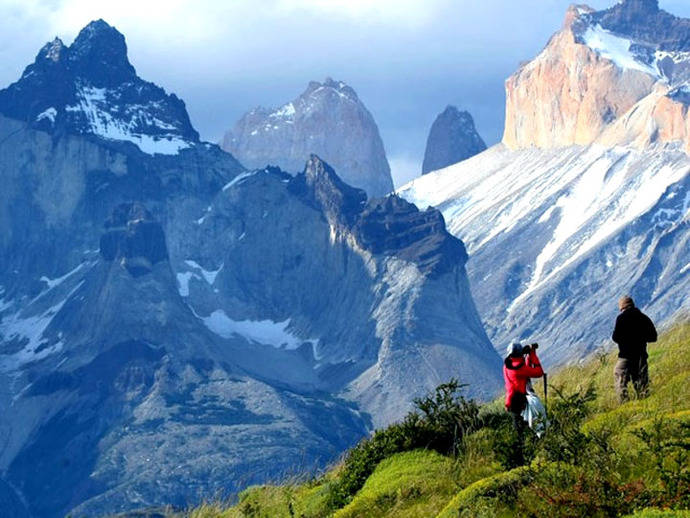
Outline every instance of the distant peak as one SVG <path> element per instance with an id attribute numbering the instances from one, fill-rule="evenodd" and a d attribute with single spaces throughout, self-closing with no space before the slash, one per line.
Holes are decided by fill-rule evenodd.
<path id="1" fill-rule="evenodd" d="M 469 122 L 472 121 L 473 123 L 473 118 L 469 112 L 465 110 L 459 110 L 456 106 L 452 105 L 448 105 L 440 115 L 440 117 L 447 117 L 455 119 L 465 120 Z"/>
<path id="2" fill-rule="evenodd" d="M 121 83 L 132 79 L 137 74 L 129 61 L 127 55 L 127 48 L 124 36 L 116 29 L 103 20 L 99 19 L 90 23 L 82 29 L 69 49 L 69 60 L 96 86 L 106 86 Z"/>
<path id="3" fill-rule="evenodd" d="M 127 141 L 136 145 L 143 153 L 173 155 L 199 141 L 198 134 L 191 125 L 184 103 L 175 96 L 154 84 L 140 79 L 128 59 L 125 38 L 119 31 L 100 18 L 83 28 L 70 46 L 65 46 L 58 37 L 42 47 L 34 62 L 26 67 L 19 81 L 0 91 L 0 112 L 8 117 L 30 122 L 35 128 L 52 132 L 95 135 L 109 141 Z"/>
<path id="4" fill-rule="evenodd" d="M 466 111 L 462 111 L 453 105 L 449 105 L 437 117 L 430 128 L 422 169 L 423 174 L 443 168 L 471 157 L 485 150 L 487 146 L 476 129 L 472 115 Z"/>

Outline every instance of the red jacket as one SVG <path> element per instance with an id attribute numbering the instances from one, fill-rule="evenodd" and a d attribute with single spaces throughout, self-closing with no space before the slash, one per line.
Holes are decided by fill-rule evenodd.
<path id="1" fill-rule="evenodd" d="M 516 392 L 526 395 L 526 386 L 529 379 L 543 376 L 544 372 L 535 351 L 531 350 L 529 354 L 527 364 L 523 357 L 517 358 L 508 357 L 505 361 L 503 369 L 503 373 L 505 382 L 506 394 L 505 404 L 506 408 L 510 409 L 513 396 Z"/>

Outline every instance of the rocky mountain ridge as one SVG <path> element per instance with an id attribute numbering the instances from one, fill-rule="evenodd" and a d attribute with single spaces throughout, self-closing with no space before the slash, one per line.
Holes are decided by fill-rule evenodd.
<path id="1" fill-rule="evenodd" d="M 111 141 L 132 142 L 142 151 L 149 154 L 173 154 L 199 143 L 199 136 L 192 126 L 184 104 L 180 99 L 152 83 L 141 80 L 128 59 L 124 37 L 115 29 L 102 20 L 96 20 L 82 29 L 72 44 L 66 47 L 58 37 L 40 50 L 33 64 L 27 67 L 19 80 L 0 92 L 0 113 L 13 119 L 23 121 L 30 127 L 56 134 L 66 133 L 93 136 Z"/>
<path id="2" fill-rule="evenodd" d="M 236 156 L 247 168 L 254 169 L 272 165 L 294 174 L 302 170 L 304 164 L 311 154 L 315 154 L 332 164 L 344 181 L 355 187 L 363 189 L 372 197 L 382 196 L 391 192 L 393 187 L 390 169 L 375 121 L 353 89 L 343 82 L 328 78 L 323 82 L 312 81 L 300 96 L 276 109 L 256 108 L 245 114 L 225 136 L 221 147 Z"/>

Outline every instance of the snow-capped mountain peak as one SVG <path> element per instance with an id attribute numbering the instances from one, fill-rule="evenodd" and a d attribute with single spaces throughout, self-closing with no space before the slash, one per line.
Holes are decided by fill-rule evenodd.
<path id="1" fill-rule="evenodd" d="M 149 154 L 174 154 L 199 142 L 199 136 L 192 126 L 184 104 L 180 99 L 154 84 L 141 80 L 128 59 L 124 36 L 103 20 L 96 20 L 82 29 L 72 45 L 67 46 L 57 37 L 40 50 L 33 64 L 27 67 L 19 80 L 0 92 L 0 113 L 25 122 L 35 128 L 50 132 L 62 132 L 94 136 L 113 143 L 128 142 L 135 144 L 143 152 Z"/>
<path id="2" fill-rule="evenodd" d="M 224 137 L 222 147 L 233 154 L 248 168 L 262 168 L 269 164 L 278 166 L 291 173 L 298 173 L 311 154 L 317 154 L 329 162 L 347 183 L 367 191 L 370 196 L 380 196 L 393 191 L 393 184 L 383 145 L 375 121 L 354 90 L 343 81 L 326 78 L 323 82 L 311 81 L 300 96 L 276 108 L 258 107 L 246 113 Z"/>
<path id="3" fill-rule="evenodd" d="M 512 149 L 534 146 L 545 148 L 573 145 L 586 145 L 597 141 L 607 146 L 632 144 L 642 147 L 659 142 L 670 144 L 680 142 L 690 151 L 690 134 L 686 125 L 679 122 L 685 118 L 684 105 L 679 101 L 678 89 L 690 83 L 690 20 L 676 17 L 661 9 L 655 0 L 625 0 L 608 9 L 597 11 L 582 5 L 572 6 L 567 12 L 563 28 L 553 36 L 542 52 L 533 60 L 523 66 L 507 80 L 506 124 L 503 142 Z"/>

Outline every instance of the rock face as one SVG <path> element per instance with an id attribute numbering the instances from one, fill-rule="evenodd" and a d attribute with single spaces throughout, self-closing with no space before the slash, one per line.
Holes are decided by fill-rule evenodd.
<path id="1" fill-rule="evenodd" d="M 539 56 L 519 69 L 506 83 L 507 103 L 503 143 L 512 149 L 534 146 L 545 148 L 573 145 L 587 145 L 597 141 L 607 132 L 604 144 L 635 144 L 643 147 L 652 143 L 679 142 L 690 150 L 684 105 L 678 94 L 690 77 L 690 24 L 688 20 L 679 19 L 659 9 L 656 0 L 626 0 L 607 10 L 597 12 L 585 6 L 572 6 L 567 13 L 563 29 L 554 36 Z M 644 108 L 643 118 L 653 120 L 648 125 L 638 125 L 632 132 L 630 118 L 640 119 L 639 108 Z"/>
<path id="2" fill-rule="evenodd" d="M 690 223 L 690 159 L 688 155 L 688 132 L 686 71 L 689 21 L 676 18 L 658 9 L 656 1 L 627 0 L 599 13 L 580 5 L 568 10 L 565 27 L 552 38 L 544 51 L 507 81 L 507 117 L 504 143 L 461 163 L 419 179 L 400 189 L 399 194 L 420 207 L 432 205 L 444 213 L 450 231 L 465 242 L 470 254 L 468 273 L 478 307 L 490 338 L 499 347 L 515 337 L 543 343 L 543 358 L 549 365 L 575 361 L 601 347 L 611 347 L 610 335 L 617 310 L 616 299 L 627 292 L 660 324 L 690 305 Z"/>
<path id="3" fill-rule="evenodd" d="M 459 111 L 455 106 L 448 106 L 443 112 L 438 115 L 431 128 L 427 141 L 424 159 L 422 167 L 422 174 L 443 168 L 471 157 L 485 150 L 486 145 L 476 130 L 472 116 L 466 111 Z"/>
<path id="4" fill-rule="evenodd" d="M 28 66 L 19 80 L 0 92 L 0 112 L 8 117 L 26 122 L 31 127 L 55 133 L 72 133 L 95 136 L 105 139 L 135 143 L 144 153 L 174 154 L 199 142 L 198 134 L 191 125 L 184 103 L 173 94 L 169 95 L 161 88 L 138 77 L 133 66 L 128 61 L 124 36 L 101 19 L 88 24 L 79 34 L 71 46 L 67 47 L 58 38 L 42 47 L 33 64 Z"/>
<path id="5" fill-rule="evenodd" d="M 393 186 L 390 169 L 375 121 L 353 89 L 341 81 L 335 81 L 329 78 L 322 83 L 311 81 L 304 93 L 294 100 L 274 110 L 259 107 L 245 114 L 223 138 L 222 148 L 236 156 L 241 163 L 251 169 L 273 165 L 291 173 L 299 173 L 310 154 L 317 154 L 333 166 L 344 181 L 351 185 L 365 190 L 370 197 L 382 196 L 393 191 Z"/>
<path id="6" fill-rule="evenodd" d="M 292 176 L 276 168 L 248 171 L 217 146 L 196 141 L 193 133 L 170 129 L 190 145 L 170 153 L 149 153 L 128 133 L 116 138 L 91 131 L 77 123 L 90 112 L 68 109 L 73 101 L 51 101 L 65 117 L 47 125 L 33 115 L 31 87 L 37 98 L 48 94 L 48 85 L 27 74 L 2 94 L 3 109 L 32 116 L 36 124 L 0 115 L 0 399 L 0 500 L 18 517 L 101 516 L 134 508 L 169 504 L 184 507 L 214 495 L 234 495 L 244 487 L 325 466 L 373 428 L 403 417 L 414 397 L 455 375 L 471 385 L 470 395 L 492 397 L 499 385 L 500 361 L 487 338 L 472 301 L 464 266 L 467 257 L 462 243 L 447 232 L 442 215 L 434 209 L 422 211 L 397 197 L 368 201 L 364 192 L 348 185 L 321 159 L 312 155 L 301 173 Z M 122 36 L 100 21 L 84 29 L 78 41 L 101 29 L 109 38 L 92 40 L 91 51 L 79 44 L 42 53 L 57 60 L 56 76 L 69 94 L 73 79 L 89 75 L 68 67 L 71 55 L 87 64 L 93 87 L 129 93 L 126 102 L 105 94 L 99 114 L 125 114 L 131 106 L 147 106 L 149 93 L 163 90 L 130 75 Z M 154 105 L 162 109 L 172 97 L 161 97 Z M 142 108 L 141 120 L 156 113 Z"/>

